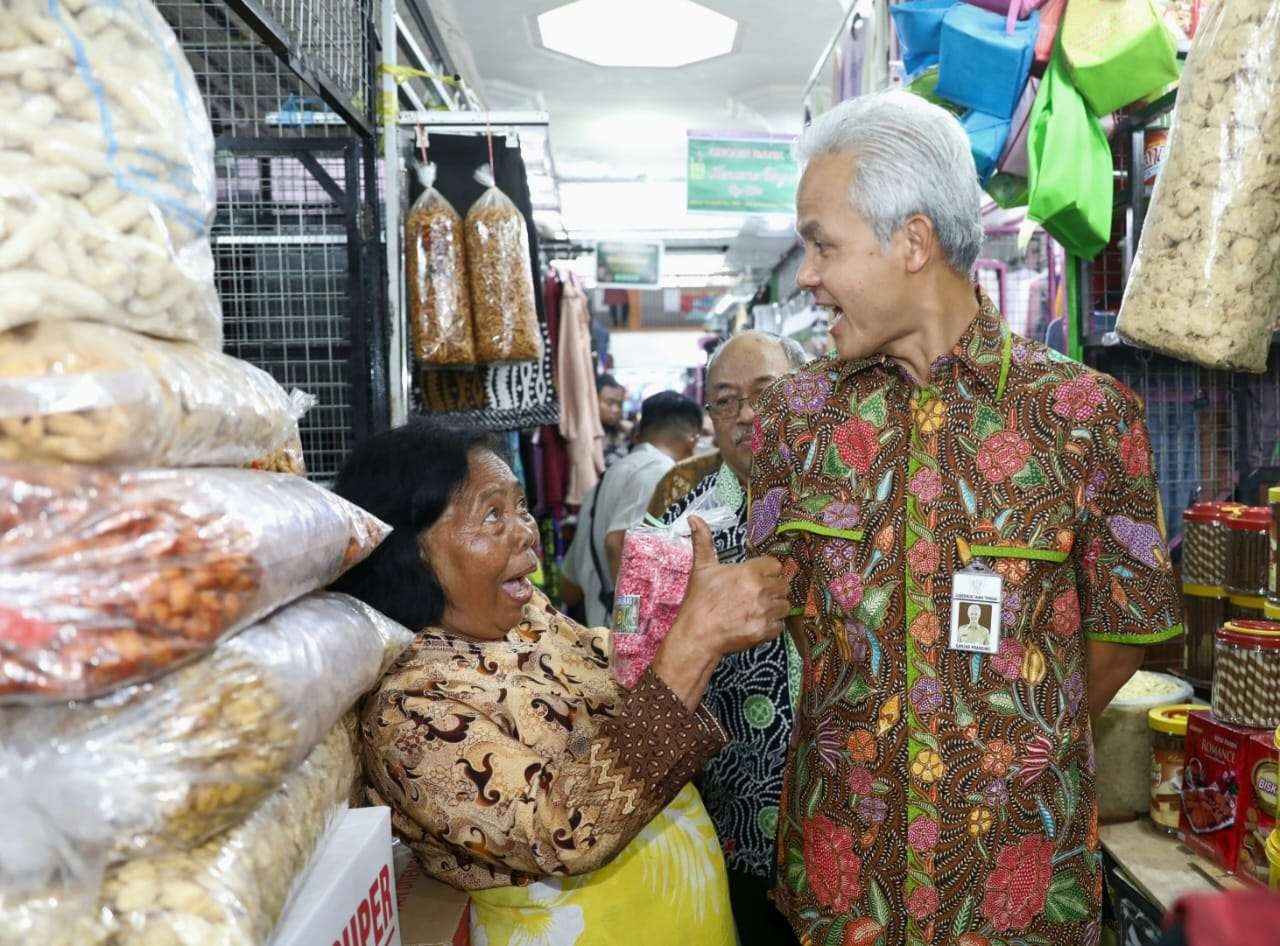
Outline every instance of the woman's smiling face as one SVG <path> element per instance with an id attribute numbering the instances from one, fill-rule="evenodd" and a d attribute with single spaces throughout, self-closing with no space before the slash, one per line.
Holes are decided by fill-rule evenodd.
<path id="1" fill-rule="evenodd" d="M 532 598 L 533 586 L 528 577 L 537 567 L 538 530 L 529 511 L 523 487 L 505 462 L 488 450 L 476 450 L 468 457 L 468 475 L 437 522 L 419 538 L 424 558 L 443 590 L 447 605 L 440 624 L 449 631 L 477 639 L 500 639 L 521 620 L 524 605 Z"/>

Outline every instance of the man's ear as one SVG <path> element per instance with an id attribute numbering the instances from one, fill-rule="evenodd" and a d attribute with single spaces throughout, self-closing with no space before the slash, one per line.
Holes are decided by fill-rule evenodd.
<path id="1" fill-rule="evenodd" d="M 909 218 L 901 229 L 905 246 L 905 266 L 909 274 L 919 274 L 940 252 L 936 230 L 932 220 L 923 214 L 918 214 Z"/>

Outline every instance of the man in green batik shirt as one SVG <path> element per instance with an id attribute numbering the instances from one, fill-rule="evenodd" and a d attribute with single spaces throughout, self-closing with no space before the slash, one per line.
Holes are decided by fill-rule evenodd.
<path id="1" fill-rule="evenodd" d="M 805 253 L 797 281 L 832 311 L 837 352 L 768 389 L 757 408 L 747 541 L 753 553 L 777 555 L 791 581 L 791 631 L 803 655 L 804 672 L 781 808 L 777 900 L 802 940 L 820 943 L 1098 946 L 1101 878 L 1090 723 L 1143 660 L 1143 647 L 1181 634 L 1179 597 L 1170 565 L 1143 406 L 1122 384 L 1013 334 L 970 276 L 982 244 L 981 194 L 966 134 L 952 115 L 905 92 L 848 101 L 815 121 L 798 144 L 804 170 L 796 204 Z M 992 653 L 975 653 L 962 634 L 969 603 L 994 602 Z"/>

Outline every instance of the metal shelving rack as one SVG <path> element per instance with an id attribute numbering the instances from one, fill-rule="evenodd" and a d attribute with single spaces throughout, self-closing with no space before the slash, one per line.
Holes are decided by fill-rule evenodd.
<path id="1" fill-rule="evenodd" d="M 214 131 L 218 205 L 212 236 L 216 276 L 224 313 L 225 350 L 270 372 L 286 387 L 298 387 L 320 400 L 300 425 L 310 476 L 330 482 L 355 442 L 388 424 L 385 328 L 385 270 L 381 250 L 381 211 L 375 155 L 374 64 L 379 38 L 373 23 L 374 0 L 157 0 L 156 6 L 175 31 L 201 87 Z M 336 123 L 315 120 L 320 113 L 338 116 Z"/>

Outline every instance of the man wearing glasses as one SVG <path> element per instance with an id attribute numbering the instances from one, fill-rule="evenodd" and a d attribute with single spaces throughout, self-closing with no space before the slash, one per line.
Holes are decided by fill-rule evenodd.
<path id="1" fill-rule="evenodd" d="M 741 945 L 796 943 L 786 919 L 769 901 L 776 861 L 776 823 L 791 726 L 793 690 L 788 671 L 789 634 L 721 661 L 703 699 L 729 734 L 730 744 L 709 763 L 695 780 L 720 837 L 729 873 L 730 895 Z M 746 489 L 751 469 L 751 438 L 757 397 L 774 382 L 804 366 L 808 356 L 796 342 L 755 330 L 735 336 L 716 349 L 707 368 L 708 409 L 718 451 L 677 464 L 658 484 L 648 513 L 670 523 L 700 497 L 714 490 L 723 504 L 738 511 L 736 525 L 712 533 L 721 562 L 739 562 L 745 557 Z"/>

